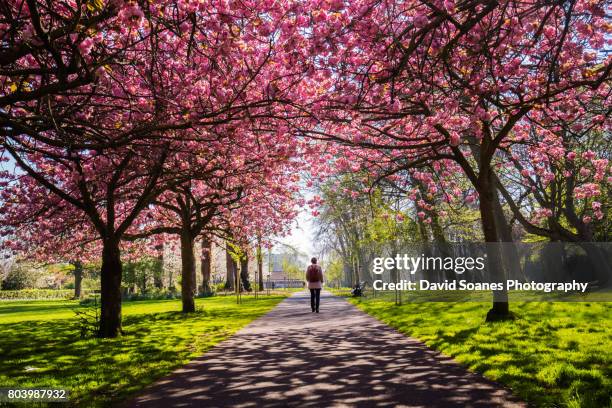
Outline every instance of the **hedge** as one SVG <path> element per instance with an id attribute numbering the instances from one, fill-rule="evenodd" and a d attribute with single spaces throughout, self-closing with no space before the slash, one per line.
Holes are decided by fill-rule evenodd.
<path id="1" fill-rule="evenodd" d="M 72 299 L 74 296 L 74 290 L 68 289 L 24 289 L 22 290 L 0 290 L 0 300 L 36 300 L 59 299 Z M 86 295 L 88 291 L 83 290 L 82 295 Z"/>

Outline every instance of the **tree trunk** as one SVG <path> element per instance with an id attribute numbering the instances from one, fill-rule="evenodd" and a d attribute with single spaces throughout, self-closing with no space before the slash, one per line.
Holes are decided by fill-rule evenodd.
<path id="1" fill-rule="evenodd" d="M 82 262 L 78 260 L 72 262 L 74 269 L 75 284 L 74 285 L 74 298 L 76 299 L 80 299 L 82 294 L 82 290 L 83 268 Z"/>
<path id="2" fill-rule="evenodd" d="M 212 259 L 211 255 L 212 245 L 211 241 L 205 238 L 202 241 L 201 263 L 202 285 L 202 294 L 212 294 L 212 289 L 210 284 L 212 265 L 211 266 Z"/>
<path id="3" fill-rule="evenodd" d="M 499 240 L 500 234 L 496 209 L 496 203 L 499 204 L 499 199 L 493 171 L 490 166 L 491 159 L 489 155 L 486 155 L 487 159 L 483 158 L 482 149 L 486 148 L 485 144 L 487 139 L 482 141 L 481 149 L 475 148 L 479 143 L 474 143 L 471 148 L 474 155 L 480 165 L 480 173 L 477 181 L 472 181 L 478 192 L 479 196 L 479 207 L 484 236 L 487 246 L 486 248 L 488 260 L 488 268 L 491 272 L 492 281 L 501 281 L 504 285 L 504 291 L 493 291 L 493 305 L 487 314 L 486 321 L 508 320 L 514 317 L 509 310 L 508 294 L 506 288 L 504 268 L 504 261 L 499 246 Z"/>
<path id="4" fill-rule="evenodd" d="M 154 286 L 158 289 L 162 289 L 163 287 L 163 276 L 164 272 L 163 263 L 163 244 L 160 245 L 155 248 L 159 251 L 159 255 L 157 260 L 158 264 L 158 265 L 153 276 Z"/>
<path id="5" fill-rule="evenodd" d="M 258 290 L 263 290 L 263 253 L 260 245 L 257 250 L 258 257 L 257 258 L 258 278 Z"/>
<path id="6" fill-rule="evenodd" d="M 230 251 L 228 247 L 226 247 L 226 275 L 225 290 L 234 290 L 235 286 L 234 284 L 235 280 L 236 264 L 234 260 L 231 255 Z"/>
<path id="7" fill-rule="evenodd" d="M 427 212 L 431 220 L 430 227 L 433 239 L 433 247 L 441 258 L 453 257 L 452 248 L 448 244 L 447 240 L 439 220 L 438 212 L 434 209 Z M 457 280 L 457 275 L 451 270 L 446 270 L 441 273 L 441 277 L 449 281 Z"/>
<path id="8" fill-rule="evenodd" d="M 343 258 L 342 262 L 343 266 L 343 283 L 344 285 L 349 287 L 353 287 L 352 275 L 351 268 L 350 264 L 347 258 Z"/>
<path id="9" fill-rule="evenodd" d="M 433 256 L 433 250 L 429 234 L 428 229 L 424 221 L 418 216 L 417 223 L 418 231 L 420 240 L 422 243 L 422 253 L 427 257 Z M 430 274 L 428 279 L 435 279 L 441 282 L 442 271 L 438 274 Z M 415 274 L 415 279 L 419 274 L 426 277 L 425 273 L 430 273 L 430 271 L 425 271 L 423 267 L 422 269 Z"/>
<path id="10" fill-rule="evenodd" d="M 251 291 L 251 288 L 249 280 L 249 270 L 248 261 L 249 263 L 248 254 L 247 256 L 246 252 L 241 260 L 240 275 L 243 289 L 247 291 Z"/>
<path id="11" fill-rule="evenodd" d="M 353 255 L 352 261 L 353 269 L 353 273 L 354 277 L 353 278 L 355 285 L 356 285 L 360 284 L 359 269 L 357 262 L 357 256 L 355 255 Z"/>
<path id="12" fill-rule="evenodd" d="M 359 277 L 360 281 L 363 281 L 371 285 L 373 281 L 372 276 L 369 269 L 367 265 L 366 257 L 365 251 L 362 250 L 358 252 L 357 262 Z"/>
<path id="13" fill-rule="evenodd" d="M 121 332 L 121 291 L 122 265 L 120 257 L 119 240 L 115 238 L 105 238 L 103 244 L 101 274 L 101 308 L 100 325 L 98 333 L 98 337 L 105 338 L 113 338 L 118 336 Z"/>
<path id="14" fill-rule="evenodd" d="M 584 249 L 592 265 L 594 274 L 595 274 L 599 286 L 604 287 L 609 283 L 611 272 L 610 264 L 607 259 L 607 255 L 603 248 L 600 244 L 593 242 L 581 242 L 577 244 Z"/>
<path id="15" fill-rule="evenodd" d="M 505 276 L 503 262 L 499 246 L 499 234 L 496 219 L 494 200 L 495 190 L 490 169 L 480 169 L 486 174 L 481 174 L 481 182 L 478 189 L 479 197 L 479 207 L 484 235 L 487 247 L 488 269 L 491 274 L 491 281 L 496 282 L 503 283 L 505 290 L 493 291 L 493 303 L 492 307 L 487 314 L 486 321 L 494 321 L 511 319 L 512 315 L 509 310 L 508 294 L 505 285 Z"/>
<path id="16" fill-rule="evenodd" d="M 185 313 L 195 312 L 194 296 L 196 291 L 195 284 L 195 267 L 194 244 L 194 238 L 189 230 L 184 229 L 181 234 L 181 245 L 182 281 L 181 285 L 182 311 Z"/>
<path id="17" fill-rule="evenodd" d="M 519 254 L 512 235 L 512 228 L 505 215 L 500 201 L 497 187 L 494 187 L 495 189 L 493 205 L 494 206 L 495 216 L 498 227 L 498 239 L 505 244 L 503 244 L 503 259 L 506 267 L 508 279 L 519 279 L 523 277 Z"/>

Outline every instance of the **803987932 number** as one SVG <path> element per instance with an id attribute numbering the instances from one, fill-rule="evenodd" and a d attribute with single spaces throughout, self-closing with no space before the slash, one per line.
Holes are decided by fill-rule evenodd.
<path id="1" fill-rule="evenodd" d="M 42 388 L 0 388 L 0 402 L 38 401 L 43 402 L 68 402 L 68 391 L 64 389 Z"/>

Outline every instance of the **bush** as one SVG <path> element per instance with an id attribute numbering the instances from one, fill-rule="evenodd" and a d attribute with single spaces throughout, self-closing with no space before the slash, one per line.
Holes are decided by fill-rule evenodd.
<path id="1" fill-rule="evenodd" d="M 22 290 L 0 290 L 0 300 L 37 300 L 60 299 L 72 299 L 74 296 L 74 290 L 43 289 L 24 289 Z"/>
<path id="2" fill-rule="evenodd" d="M 211 286 L 212 291 L 216 293 L 216 292 L 225 291 L 225 282 L 219 282 L 221 283 L 213 284 Z"/>
<path id="3" fill-rule="evenodd" d="M 129 294 L 123 297 L 126 300 L 155 300 L 172 299 L 180 297 L 180 293 L 176 291 L 165 289 L 150 289 L 143 293 Z"/>
<path id="4" fill-rule="evenodd" d="M 100 304 L 98 299 L 99 295 L 93 295 L 80 302 L 81 305 L 86 307 L 84 309 L 75 311 L 75 314 L 77 318 L 77 323 L 81 338 L 88 338 L 96 336 L 97 333 L 100 327 Z"/>
<path id="5" fill-rule="evenodd" d="M 8 272 L 1 283 L 2 289 L 14 291 L 36 286 L 37 282 L 40 277 L 40 272 L 34 268 L 26 264 L 15 264 Z"/>
<path id="6" fill-rule="evenodd" d="M 200 298 L 204 298 L 211 297 L 216 295 L 216 293 L 214 290 L 210 290 L 212 291 L 202 292 L 201 291 L 197 293 L 196 297 Z"/>
<path id="7" fill-rule="evenodd" d="M 100 295 L 96 293 L 92 293 L 88 295 L 83 297 L 78 303 L 82 306 L 90 306 L 91 304 L 95 304 L 99 303 L 99 297 Z"/>

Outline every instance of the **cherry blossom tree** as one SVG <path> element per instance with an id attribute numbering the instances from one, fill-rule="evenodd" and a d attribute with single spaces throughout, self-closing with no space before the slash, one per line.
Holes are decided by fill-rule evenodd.
<path id="1" fill-rule="evenodd" d="M 128 232 L 127 237 L 131 239 L 159 234 L 174 235 L 180 238 L 182 270 L 182 295 L 184 312 L 194 312 L 195 308 L 193 296 L 196 291 L 194 246 L 196 238 L 204 234 L 208 237 L 215 235 L 221 239 L 233 241 L 238 238 L 243 244 L 252 239 L 253 229 L 272 222 L 280 226 L 286 225 L 296 214 L 293 206 L 298 188 L 296 182 L 300 179 L 289 175 L 298 173 L 302 165 L 294 159 L 299 151 L 298 144 L 288 148 L 279 137 L 272 138 L 265 134 L 261 135 L 245 129 L 238 129 L 244 135 L 239 140 L 220 135 L 209 144 L 218 144 L 206 154 L 201 148 L 197 160 L 206 164 L 206 171 L 193 175 L 190 179 L 169 189 L 153 201 L 150 209 L 142 214 L 142 221 L 134 224 L 134 233 Z M 192 169 L 198 164 L 192 163 L 188 166 Z"/>
<path id="2" fill-rule="evenodd" d="M 206 148 L 208 128 L 223 134 L 233 122 L 273 116 L 268 108 L 278 92 L 269 84 L 283 71 L 262 69 L 272 60 L 273 39 L 264 5 L 240 3 L 214 2 L 159 1 L 154 3 L 116 3 L 108 13 L 111 19 L 82 32 L 75 30 L 88 5 L 70 2 L 60 16 L 77 24 L 69 26 L 42 2 L 29 2 L 28 11 L 36 6 L 47 13 L 43 32 L 32 30 L 28 18 L 3 29 L 2 36 L 9 36 L 17 48 L 49 41 L 48 31 L 53 23 L 71 32 L 39 50 L 46 55 L 61 46 L 70 50 L 77 65 L 83 60 L 99 66 L 85 80 L 72 82 L 74 74 L 63 75 L 64 66 L 48 57 L 45 66 L 52 65 L 52 70 L 37 65 L 28 54 L 9 59 L 0 82 L 11 92 L 18 92 L 3 112 L 11 116 L 2 124 L 2 155 L 8 154 L 25 174 L 73 211 L 83 215 L 99 237 L 102 247 L 102 305 L 100 337 L 115 337 L 121 330 L 120 286 L 121 274 L 120 240 L 143 210 L 165 191 L 186 182 L 198 171 L 206 171 L 204 164 L 188 174 L 185 163 L 197 163 L 198 149 Z M 28 88 L 33 84 L 45 90 L 19 98 L 21 86 L 15 91 L 14 84 L 20 82 Z M 19 15 L 16 1 L 6 13 L 11 16 Z M 58 86 L 45 89 L 47 74 Z M 25 72 L 20 68 L 33 66 L 36 70 Z M 229 132 L 237 139 L 241 135 Z M 94 2 L 94 10 L 101 8 Z"/>
<path id="3" fill-rule="evenodd" d="M 546 120 L 546 132 L 534 132 L 533 137 L 525 140 L 518 141 L 504 152 L 511 166 L 499 172 L 499 189 L 516 219 L 526 231 L 558 241 L 589 242 L 603 239 L 596 239 L 596 230 L 605 230 L 607 197 L 609 184 L 612 179 L 610 175 L 610 134 L 608 130 L 600 128 L 607 109 L 601 109 L 599 115 L 575 116 L 574 120 L 568 119 L 572 112 L 554 112 L 566 117 L 561 121 Z"/>
<path id="4" fill-rule="evenodd" d="M 517 141 L 532 138 L 535 126 L 537 134 L 545 132 L 540 123 L 542 116 L 553 116 L 556 111 L 584 110 L 583 101 L 598 99 L 609 102 L 611 59 L 604 51 L 610 27 L 605 18 L 607 8 L 603 2 L 574 1 L 570 2 L 502 2 L 410 1 L 383 7 L 374 2 L 327 3 L 328 8 L 311 11 L 315 22 L 312 32 L 313 54 L 308 57 L 316 72 L 310 77 L 319 84 L 311 90 L 305 106 L 319 126 L 304 131 L 312 136 L 359 147 L 367 151 L 368 160 L 388 164 L 387 175 L 437 161 L 440 171 L 461 171 L 473 186 L 477 195 L 485 241 L 493 243 L 503 240 L 504 225 L 499 216 L 500 203 L 497 190 L 496 167 L 505 165 L 501 151 Z M 506 293 L 495 292 L 493 307 L 488 315 L 492 319 L 510 316 Z M 493 250 L 488 259 L 493 270 L 502 270 L 501 254 Z M 358 162 L 363 153 L 356 153 L 345 159 Z M 427 188 L 434 188 L 437 178 L 432 176 Z"/>
<path id="5" fill-rule="evenodd" d="M 432 222 L 437 215 L 432 197 L 468 200 L 478 205 L 484 238 L 489 243 L 512 240 L 502 206 L 506 202 L 518 216 L 521 196 L 528 193 L 538 199 L 538 179 L 551 181 L 551 166 L 563 159 L 564 172 L 579 172 L 579 178 L 566 176 L 564 212 L 581 239 L 589 237 L 588 219 L 603 212 L 594 197 L 611 173 L 605 157 L 595 157 L 570 140 L 569 131 L 609 132 L 611 57 L 606 53 L 611 27 L 606 18 L 610 7 L 604 2 L 581 0 L 543 2 L 423 0 L 382 3 L 376 0 L 261 2 L 242 0 L 190 2 L 185 0 L 60 2 L 55 8 L 43 0 L 9 1 L 0 8 L 0 88 L 0 157 L 10 156 L 20 171 L 2 174 L 7 200 L 19 194 L 6 219 L 18 220 L 21 211 L 37 220 L 37 209 L 69 222 L 62 227 L 42 225 L 50 236 L 56 227 L 100 244 L 102 263 L 102 318 L 99 336 L 114 337 L 121 331 L 121 241 L 129 235 L 146 234 L 149 228 L 180 228 L 184 242 L 187 292 L 191 292 L 193 241 L 198 234 L 224 234 L 242 246 L 285 228 L 277 220 L 293 216 L 293 180 L 286 165 L 298 151 L 315 179 L 339 171 L 366 171 L 376 181 L 385 179 L 409 187 L 417 202 L 419 220 Z M 505 292 L 495 292 L 490 319 L 509 317 L 509 308 Z M 505 175 L 519 168 L 522 177 L 517 188 L 508 189 Z M 494 249 L 488 259 L 493 270 L 503 271 L 503 255 Z M 552 223 L 555 211 L 544 198 L 538 203 Z M 584 170 L 576 169 L 573 154 L 593 163 Z M 305 138 L 326 142 L 294 148 Z M 471 184 L 468 192 L 463 192 L 457 173 Z M 551 234 L 568 235 L 553 223 Z M 192 303 L 186 294 L 185 307 L 190 311 Z M 237 176 L 253 177 L 260 185 Z M 573 211 L 577 199 L 582 210 Z M 530 221 L 530 228 L 543 228 Z"/>

